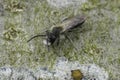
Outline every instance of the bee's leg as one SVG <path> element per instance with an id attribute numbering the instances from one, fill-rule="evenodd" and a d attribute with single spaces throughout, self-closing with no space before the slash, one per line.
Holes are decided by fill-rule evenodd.
<path id="1" fill-rule="evenodd" d="M 57 46 L 59 46 L 60 41 L 60 37 L 59 35 L 56 41 Z"/>
<path id="2" fill-rule="evenodd" d="M 47 41 L 46 39 L 47 43 L 46 47 L 47 46 L 48 53 L 49 51 L 48 39 Z"/>
<path id="3" fill-rule="evenodd" d="M 78 50 L 71 39 L 65 34 L 63 35 L 68 39 L 75 49 L 77 52 Z"/>
<path id="4" fill-rule="evenodd" d="M 47 46 L 47 50 L 49 53 L 50 49 L 48 48 L 50 48 L 48 44 Z"/>
<path id="5" fill-rule="evenodd" d="M 63 22 L 65 21 L 68 20 L 68 17 L 64 18 L 60 21 Z"/>
<path id="6" fill-rule="evenodd" d="M 63 54 L 61 54 L 61 50 L 60 41 L 60 36 L 58 36 L 56 40 L 56 47 L 57 45 L 56 50 L 57 52 L 55 53 L 59 53 L 56 55 L 60 56 L 63 56 Z"/>

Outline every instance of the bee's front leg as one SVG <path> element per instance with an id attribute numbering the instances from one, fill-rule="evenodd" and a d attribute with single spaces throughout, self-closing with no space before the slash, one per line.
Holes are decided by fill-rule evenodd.
<path id="1" fill-rule="evenodd" d="M 48 44 L 48 39 L 47 42 L 47 46 L 46 44 L 48 52 L 50 51 L 49 47 L 50 47 Z"/>
<path id="2" fill-rule="evenodd" d="M 58 36 L 56 40 L 56 45 L 59 46 L 60 40 L 60 36 Z"/>

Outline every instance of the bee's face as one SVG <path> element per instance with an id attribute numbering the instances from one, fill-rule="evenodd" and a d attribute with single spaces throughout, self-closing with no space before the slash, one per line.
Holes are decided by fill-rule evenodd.
<path id="1" fill-rule="evenodd" d="M 43 42 L 44 44 L 49 46 L 50 45 L 51 45 L 59 38 L 60 34 L 60 33 L 62 29 L 61 27 L 54 27 L 54 29 L 53 27 L 51 31 L 47 30 L 46 33 L 46 38 Z"/>
<path id="2" fill-rule="evenodd" d="M 44 40 L 43 41 L 44 44 L 50 46 L 48 45 L 52 45 L 55 41 L 57 38 L 53 32 L 47 31 L 46 32 L 46 39 Z"/>
<path id="3" fill-rule="evenodd" d="M 44 41 L 43 39 L 43 43 L 48 46 L 52 45 L 51 44 L 51 42 L 48 42 L 46 38 Z"/>

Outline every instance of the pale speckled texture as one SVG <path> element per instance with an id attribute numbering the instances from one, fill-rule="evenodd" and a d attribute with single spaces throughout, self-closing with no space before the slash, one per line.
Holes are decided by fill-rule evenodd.
<path id="1" fill-rule="evenodd" d="M 71 62 L 66 59 L 63 57 L 59 58 L 58 58 L 56 62 L 53 66 L 53 69 L 51 70 L 46 69 L 48 68 L 39 68 L 33 71 L 34 70 L 30 70 L 22 67 L 21 68 L 5 67 L 1 67 L 0 70 L 0 79 L 2 80 L 6 80 L 4 79 L 9 80 L 7 79 L 20 80 L 18 79 L 23 80 L 37 80 L 41 79 L 46 80 L 50 79 L 51 80 L 73 80 L 71 76 L 71 70 L 75 70 L 78 69 L 82 72 L 84 76 L 82 80 L 108 80 L 108 73 L 102 68 L 101 68 L 98 66 L 94 64 L 79 64 L 79 62 L 77 61 L 73 61 Z"/>
<path id="2" fill-rule="evenodd" d="M 59 8 L 71 6 L 71 5 L 74 6 L 79 6 L 84 3 L 88 1 L 86 0 L 80 0 L 82 1 L 78 0 L 47 0 L 47 1 L 51 6 Z"/>

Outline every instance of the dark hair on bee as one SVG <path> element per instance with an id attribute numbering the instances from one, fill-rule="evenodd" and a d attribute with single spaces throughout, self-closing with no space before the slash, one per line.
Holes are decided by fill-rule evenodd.
<path id="1" fill-rule="evenodd" d="M 59 43 L 60 35 L 65 33 L 66 32 L 71 31 L 75 28 L 79 27 L 85 22 L 86 18 L 86 17 L 78 15 L 77 16 L 73 16 L 75 17 L 65 19 L 62 23 L 54 26 L 49 30 L 44 31 L 46 32 L 46 33 L 42 35 L 38 35 L 40 34 L 34 36 L 27 41 L 28 42 L 37 37 L 46 37 L 46 39 L 44 43 L 48 46 L 52 45 L 56 42 L 58 46 Z"/>
<path id="2" fill-rule="evenodd" d="M 51 32 L 49 31 L 48 30 L 46 34 L 47 38 L 47 41 L 50 42 L 51 46 L 56 40 L 56 39 L 60 37 L 60 32 L 62 31 L 62 27 L 54 27 Z"/>

